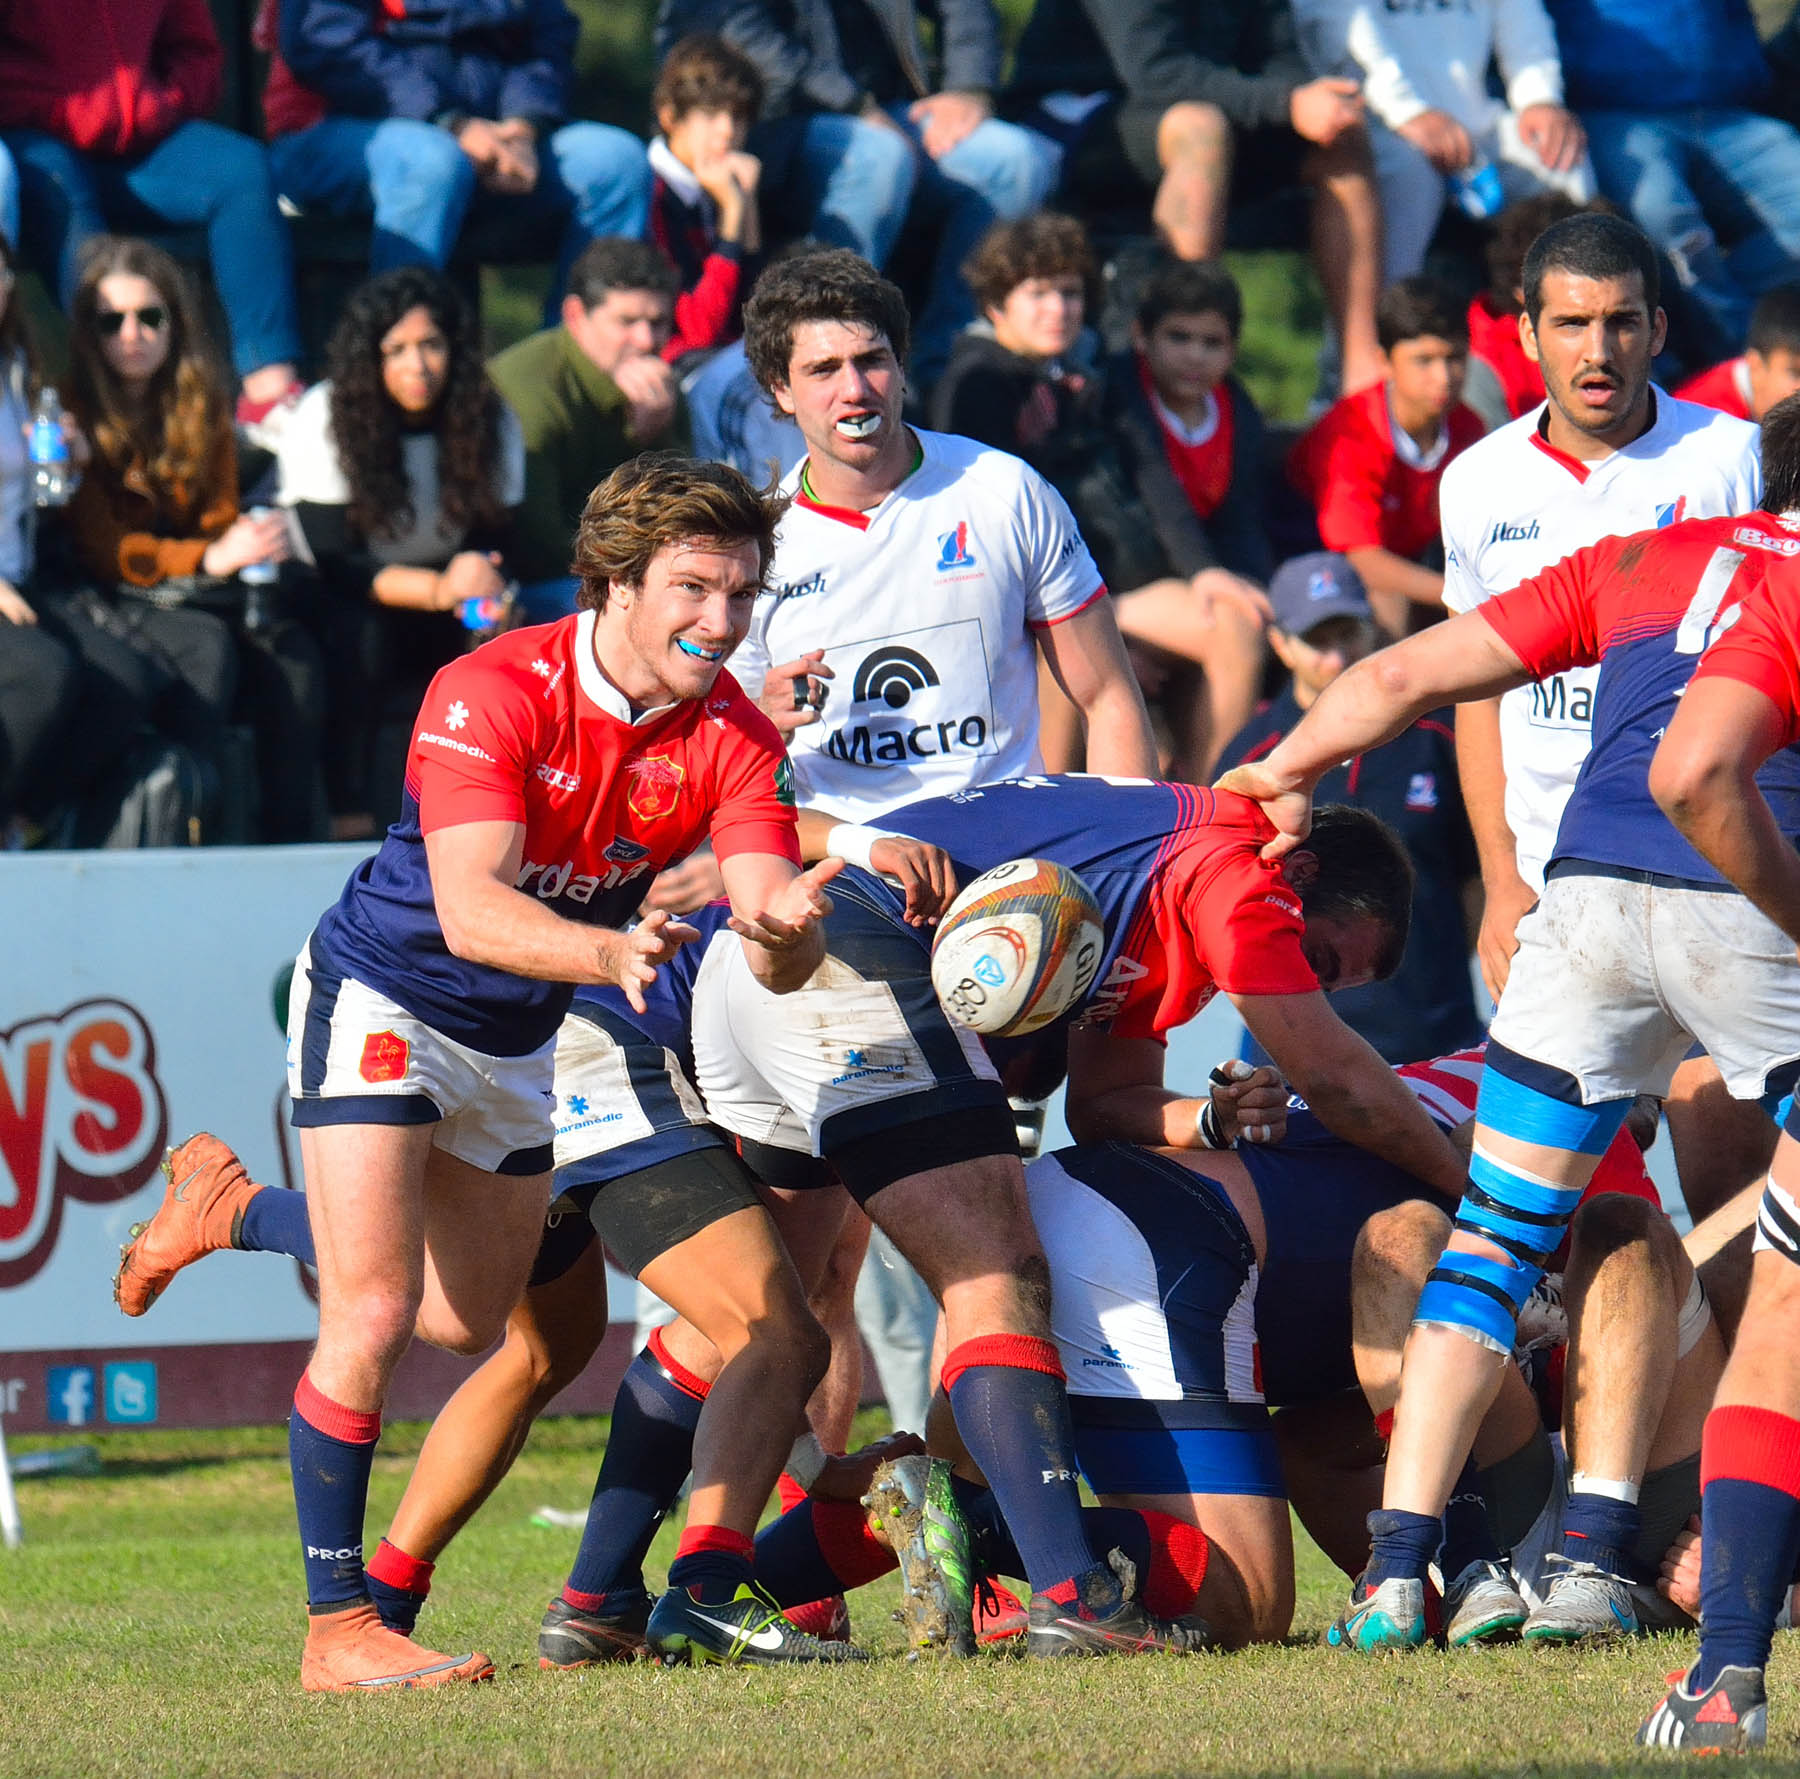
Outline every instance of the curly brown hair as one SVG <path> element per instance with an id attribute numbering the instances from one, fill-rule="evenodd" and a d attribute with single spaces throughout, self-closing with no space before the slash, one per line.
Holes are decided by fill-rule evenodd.
<path id="1" fill-rule="evenodd" d="M 652 115 L 661 127 L 665 110 L 673 123 L 695 110 L 725 111 L 745 127 L 755 123 L 763 102 L 764 82 L 756 64 L 724 39 L 711 33 L 694 33 L 682 38 L 671 47 L 661 66 L 652 95 Z"/>
<path id="2" fill-rule="evenodd" d="M 578 607 L 599 609 L 607 603 L 611 583 L 640 587 L 654 554 L 665 545 L 688 542 L 730 545 L 753 541 L 758 549 L 760 586 L 772 559 L 776 529 L 789 501 L 772 487 L 760 491 L 734 468 L 722 462 L 693 460 L 674 451 L 644 453 L 616 468 L 589 496 L 576 532 L 573 567 L 580 583 L 576 598 Z"/>
<path id="3" fill-rule="evenodd" d="M 502 401 L 486 375 L 472 314 L 454 286 L 434 271 L 406 266 L 372 278 L 353 291 L 328 342 L 326 372 L 332 386 L 330 432 L 351 495 L 347 516 L 353 529 L 370 538 L 402 536 L 413 524 L 414 510 L 402 449 L 407 417 L 388 394 L 383 381 L 381 344 L 385 336 L 413 309 L 425 308 L 450 349 L 446 384 L 429 422 L 438 442 L 439 507 L 448 526 L 463 531 L 499 522 L 503 511 L 499 495 Z"/>
<path id="4" fill-rule="evenodd" d="M 199 513 L 219 491 L 206 485 L 222 434 L 232 427 L 229 392 L 221 362 L 185 273 L 168 253 L 144 239 L 101 235 L 87 245 L 69 317 L 70 407 L 90 439 L 99 462 L 120 478 L 136 460 L 156 494 L 188 513 Z M 169 351 L 141 402 L 133 398 L 106 360 L 99 325 L 99 284 L 114 274 L 136 275 L 154 286 L 168 312 Z"/>
<path id="5" fill-rule="evenodd" d="M 886 338 L 897 359 L 904 365 L 909 345 L 909 316 L 902 292 L 859 255 L 847 249 L 826 249 L 799 253 L 769 266 L 758 280 L 744 311 L 744 341 L 748 364 L 759 385 L 770 396 L 789 381 L 795 330 L 810 322 L 831 322 L 864 327 Z"/>
<path id="6" fill-rule="evenodd" d="M 1072 277 L 1080 279 L 1089 314 L 1097 314 L 1101 295 L 1098 265 L 1087 229 L 1074 217 L 1050 211 L 1038 211 L 1014 220 L 1000 222 L 989 228 L 963 263 L 962 272 L 982 313 L 1003 307 L 1009 294 L 1027 280 Z"/>

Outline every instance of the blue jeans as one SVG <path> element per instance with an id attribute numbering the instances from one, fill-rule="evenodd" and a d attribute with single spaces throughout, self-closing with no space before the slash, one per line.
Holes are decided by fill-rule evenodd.
<path id="1" fill-rule="evenodd" d="M 584 246 L 598 235 L 641 237 L 647 228 L 650 176 L 642 142 L 619 128 L 588 122 L 566 124 L 542 144 L 539 178 L 533 192 L 522 196 L 487 193 L 477 185 L 475 166 L 448 131 L 426 121 L 329 117 L 309 128 L 275 140 L 269 149 L 279 191 L 299 206 L 340 216 L 372 216 L 371 273 L 417 263 L 440 269 L 448 263 L 467 222 L 480 246 L 474 257 L 518 257 L 558 244 L 560 259 L 551 302 L 559 306 L 568 268 Z"/>
<path id="2" fill-rule="evenodd" d="M 973 317 L 972 302 L 961 275 L 962 262 L 992 222 L 1020 217 L 1044 203 L 1060 176 L 1062 149 L 1047 137 L 1020 125 L 989 118 L 938 162 L 923 151 L 920 127 L 907 120 L 907 102 L 887 107 L 897 130 L 846 115 L 825 113 L 779 120 L 757 132 L 757 147 L 766 142 L 787 165 L 802 208 L 800 223 L 819 242 L 850 247 L 879 267 L 885 265 L 911 212 L 934 227 L 938 242 L 927 299 L 915 327 L 912 368 L 924 386 L 942 370 L 955 334 Z"/>
<path id="3" fill-rule="evenodd" d="M 1581 114 L 1601 191 L 1625 207 L 1671 263 L 1681 290 L 1713 335 L 1694 356 L 1704 363 L 1741 351 L 1755 298 L 1771 287 L 1800 278 L 1800 135 L 1783 122 L 1744 110 L 1709 108 L 1665 113 L 1595 110 Z"/>
<path id="4" fill-rule="evenodd" d="M 78 285 L 80 252 L 89 239 L 104 232 L 141 233 L 174 227 L 204 227 L 212 276 L 230 329 L 232 358 L 239 375 L 300 357 L 290 236 L 276 203 L 267 154 L 253 139 L 205 120 L 189 120 L 144 155 L 120 158 L 86 154 L 41 131 L 8 129 L 0 138 L 16 163 L 26 256 L 53 277 L 65 309 Z"/>

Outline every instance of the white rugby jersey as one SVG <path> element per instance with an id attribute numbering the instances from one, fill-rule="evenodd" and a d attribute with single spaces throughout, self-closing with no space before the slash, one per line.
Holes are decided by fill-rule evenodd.
<path id="1" fill-rule="evenodd" d="M 1493 432 L 1451 462 L 1440 484 L 1440 510 L 1445 550 L 1445 605 L 1462 613 L 1603 537 L 1665 527 L 1680 520 L 1750 511 L 1760 496 L 1759 432 L 1756 426 L 1656 391 L 1654 424 L 1639 439 L 1597 463 L 1583 464 L 1548 445 L 1538 428 L 1545 406 Z M 1516 841 L 1519 874 L 1532 887 L 1540 890 L 1566 802 L 1591 744 L 1591 704 L 1599 669 L 1582 667 L 1512 691 L 1501 699 L 1501 740 L 1506 779 L 1505 814 Z"/>
<path id="2" fill-rule="evenodd" d="M 732 659 L 732 673 L 755 697 L 769 668 L 819 648 L 834 673 L 820 720 L 789 737 L 798 802 L 853 820 L 870 820 L 914 800 L 1039 771 L 1036 651 L 1030 633 L 1075 615 L 1107 591 L 1066 504 L 1041 476 L 1016 457 L 962 437 L 914 429 L 924 458 L 912 475 L 867 514 L 825 507 L 799 493 L 799 466 L 783 482 L 795 499 L 781 523 L 766 592 L 758 599 L 749 635 Z"/>

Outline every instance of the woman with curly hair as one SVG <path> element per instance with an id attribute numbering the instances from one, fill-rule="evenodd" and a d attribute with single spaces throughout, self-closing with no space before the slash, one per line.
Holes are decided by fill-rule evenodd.
<path id="1" fill-rule="evenodd" d="M 283 435 L 279 449 L 280 503 L 294 513 L 301 553 L 320 573 L 339 641 L 331 650 L 336 712 L 325 766 L 336 831 L 346 838 L 373 831 L 369 780 L 374 738 L 389 693 L 404 688 L 409 709 L 424 681 L 467 644 L 456 614 L 470 603 L 499 599 L 507 587 L 504 557 L 514 512 L 524 496 L 524 441 L 518 422 L 487 378 L 471 313 L 452 285 L 429 269 L 408 266 L 371 279 L 352 294 L 327 346 L 327 380 L 307 391 Z"/>
<path id="2" fill-rule="evenodd" d="M 288 554 L 287 524 L 279 514 L 240 513 L 231 398 L 187 278 L 168 253 L 143 240 L 100 235 L 87 248 L 70 312 L 70 407 L 92 445 L 92 460 L 66 513 L 74 548 L 122 632 L 163 671 L 157 715 L 205 757 L 222 766 L 235 701 L 256 735 L 262 839 L 315 839 L 320 826 L 318 750 L 324 676 L 317 649 L 300 624 L 266 609 L 254 631 L 245 627 L 242 569 L 279 564 Z"/>

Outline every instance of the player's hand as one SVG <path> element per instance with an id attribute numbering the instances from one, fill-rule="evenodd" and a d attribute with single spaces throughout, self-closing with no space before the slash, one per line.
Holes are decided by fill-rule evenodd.
<path id="1" fill-rule="evenodd" d="M 677 916 L 687 914 L 716 900 L 726 893 L 716 856 L 708 846 L 682 862 L 664 870 L 653 880 L 643 905 L 645 911 L 660 909 Z"/>
<path id="2" fill-rule="evenodd" d="M 1233 1058 L 1213 1069 L 1210 1086 L 1214 1116 L 1220 1136 L 1228 1144 L 1242 1140 L 1260 1144 L 1279 1144 L 1286 1136 L 1289 1091 L 1285 1079 L 1270 1065 L 1254 1067 L 1242 1059 Z"/>
<path id="3" fill-rule="evenodd" d="M 1313 800 L 1311 789 L 1290 788 L 1269 771 L 1265 762 L 1238 765 L 1215 782 L 1214 789 L 1244 796 L 1260 804 L 1265 816 L 1276 829 L 1276 834 L 1261 850 L 1260 856 L 1266 860 L 1279 859 L 1302 843 L 1310 832 Z"/>
<path id="4" fill-rule="evenodd" d="M 1518 947 L 1517 924 L 1537 901 L 1537 893 L 1515 874 L 1508 884 L 1486 886 L 1484 908 L 1476 946 L 1478 962 L 1485 985 L 1495 1001 L 1499 1000 L 1509 977 L 1511 960 Z"/>
<path id="5" fill-rule="evenodd" d="M 1547 169 L 1564 172 L 1573 169 L 1586 151 L 1587 141 L 1583 126 L 1574 114 L 1563 107 L 1543 103 L 1526 107 L 1517 115 L 1521 140 L 1532 150 Z"/>
<path id="6" fill-rule="evenodd" d="M 757 703 L 785 738 L 799 728 L 819 721 L 828 693 L 826 682 L 835 677 L 832 669 L 824 664 L 824 650 L 815 650 L 793 661 L 770 667 Z"/>
<path id="7" fill-rule="evenodd" d="M 601 951 L 602 980 L 614 982 L 624 993 L 633 1010 L 642 1014 L 647 1010 L 644 991 L 655 981 L 658 967 L 671 959 L 682 944 L 697 941 L 701 935 L 695 928 L 676 920 L 663 910 L 655 910 L 628 932 L 610 934 Z"/>
<path id="8" fill-rule="evenodd" d="M 919 100 L 909 107 L 908 119 L 921 127 L 921 144 L 932 160 L 939 161 L 969 136 L 991 116 L 991 104 L 984 94 L 951 91 L 935 94 Z"/>
<path id="9" fill-rule="evenodd" d="M 674 419 L 679 385 L 672 369 L 661 357 L 649 354 L 636 354 L 623 359 L 612 371 L 613 379 L 626 398 L 630 415 L 628 430 L 635 442 L 648 443 L 665 432 Z"/>
<path id="10" fill-rule="evenodd" d="M 829 857 L 789 880 L 772 900 L 769 907 L 748 918 L 733 914 L 727 924 L 742 938 L 775 954 L 795 949 L 831 912 L 833 904 L 823 887 L 845 867 L 843 859 Z"/>
<path id="11" fill-rule="evenodd" d="M 1361 125 L 1364 105 L 1359 84 L 1351 79 L 1325 77 L 1296 87 L 1289 100 L 1290 122 L 1295 132 L 1308 141 L 1328 148 L 1348 131 Z"/>
<path id="12" fill-rule="evenodd" d="M 36 613 L 29 603 L 10 582 L 0 577 L 0 620 L 16 626 L 35 626 L 38 621 Z"/>
<path id="13" fill-rule="evenodd" d="M 1662 1558 L 1656 1586 L 1661 1593 L 1680 1609 L 1697 1618 L 1700 1611 L 1701 1543 L 1701 1519 L 1696 1513 L 1676 1536 Z"/>
<path id="14" fill-rule="evenodd" d="M 1398 127 L 1396 133 L 1415 146 L 1440 173 L 1455 174 L 1469 166 L 1473 158 L 1473 147 L 1467 130 L 1446 112 L 1433 108 L 1425 111 Z"/>
<path id="15" fill-rule="evenodd" d="M 905 923 L 916 926 L 935 925 L 954 899 L 958 889 L 951 856 L 936 845 L 902 836 L 892 836 L 875 842 L 870 851 L 870 861 L 878 875 L 894 880 L 906 892 Z"/>
<path id="16" fill-rule="evenodd" d="M 882 1463 L 910 1455 L 921 1454 L 926 1450 L 923 1439 L 911 1432 L 895 1432 L 847 1454 L 829 1456 L 808 1494 L 812 1499 L 845 1502 L 859 1502 L 872 1484 L 875 1471 Z"/>

